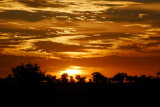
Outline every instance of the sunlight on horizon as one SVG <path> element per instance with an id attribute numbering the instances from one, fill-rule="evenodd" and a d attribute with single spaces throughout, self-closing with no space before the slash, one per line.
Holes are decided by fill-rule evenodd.
<path id="1" fill-rule="evenodd" d="M 82 74 L 81 70 L 82 72 L 81 68 L 83 67 L 75 66 L 71 66 L 69 67 L 63 71 L 61 71 L 62 75 L 64 73 L 66 73 L 70 76 L 74 76 Z"/>

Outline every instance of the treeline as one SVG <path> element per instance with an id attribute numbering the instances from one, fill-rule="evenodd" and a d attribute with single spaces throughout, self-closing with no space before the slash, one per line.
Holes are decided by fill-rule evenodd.
<path id="1" fill-rule="evenodd" d="M 12 70 L 12 74 L 10 74 L 4 79 L 0 79 L 0 83 L 17 84 L 22 85 L 26 85 L 26 86 L 30 85 L 37 86 L 35 85 L 46 84 L 50 85 L 55 84 L 71 84 L 75 83 L 76 84 L 78 83 L 83 84 L 87 83 L 98 84 L 135 84 L 158 84 L 160 81 L 160 72 L 158 72 L 156 77 L 152 76 L 140 75 L 142 76 L 131 76 L 126 74 L 128 73 L 118 73 L 116 74 L 111 78 L 105 76 L 99 72 L 95 72 L 90 75 L 92 75 L 92 79 L 88 79 L 90 80 L 86 82 L 86 77 L 82 77 L 81 75 L 76 75 L 75 77 L 71 76 L 70 77 L 67 73 L 63 73 L 60 78 L 55 77 L 57 76 L 48 75 L 39 68 L 41 67 L 37 64 L 30 64 L 32 63 L 24 64 L 23 63 L 11 69 Z"/>
<path id="2" fill-rule="evenodd" d="M 67 74 L 66 73 L 62 74 L 60 78 L 51 75 L 47 75 L 47 73 L 40 70 L 40 66 L 33 64 L 29 63 L 27 64 L 21 64 L 13 68 L 12 67 L 12 72 L 9 76 L 4 79 L 0 79 L 0 83 L 2 103 L 3 104 L 8 107 L 13 106 L 19 107 L 23 106 L 30 107 L 52 107 L 50 106 L 67 107 L 105 107 L 111 105 L 113 106 L 134 107 L 138 105 L 143 106 L 148 106 L 149 104 L 152 106 L 157 106 L 159 99 L 157 99 L 159 95 L 160 84 L 160 79 L 159 77 L 160 73 L 157 73 L 157 77 L 141 75 L 142 76 L 130 76 L 125 73 L 119 73 L 115 74 L 112 78 L 107 77 L 102 74 L 98 72 L 91 73 L 92 77 L 88 82 L 84 76 L 78 75 L 74 77 Z"/>

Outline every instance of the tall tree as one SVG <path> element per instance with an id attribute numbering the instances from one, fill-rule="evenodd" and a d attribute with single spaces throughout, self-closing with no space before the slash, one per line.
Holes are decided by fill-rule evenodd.
<path id="1" fill-rule="evenodd" d="M 42 83 L 42 82 L 45 78 L 45 72 L 43 72 L 40 70 L 40 66 L 37 64 L 30 64 L 32 63 L 25 64 L 21 63 L 21 64 L 13 68 L 10 69 L 12 69 L 12 73 L 13 77 L 16 81 L 22 85 L 22 84 L 25 85 L 34 85 Z"/>

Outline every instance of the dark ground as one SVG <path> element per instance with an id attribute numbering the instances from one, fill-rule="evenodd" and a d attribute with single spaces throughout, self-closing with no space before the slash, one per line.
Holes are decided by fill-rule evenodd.
<path id="1" fill-rule="evenodd" d="M 105 107 L 109 106 L 114 107 L 118 106 L 127 107 L 143 107 L 147 106 L 151 107 L 160 106 L 160 93 L 160 88 L 156 86 L 142 86 L 134 87 L 132 83 L 132 87 L 127 84 L 116 84 L 108 85 L 110 84 L 101 85 L 89 84 L 85 83 L 87 84 L 69 84 L 63 85 L 65 84 L 53 85 L 48 86 L 44 85 L 39 87 L 32 86 L 28 87 L 16 86 L 11 85 L 1 86 L 1 98 L 2 98 L 1 102 L 2 107 L 11 107 L 9 106 L 16 107 Z"/>

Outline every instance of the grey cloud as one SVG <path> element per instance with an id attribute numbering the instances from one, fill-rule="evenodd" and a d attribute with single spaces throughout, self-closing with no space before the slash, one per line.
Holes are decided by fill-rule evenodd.
<path id="1" fill-rule="evenodd" d="M 144 45 L 134 44 L 129 44 L 127 45 L 123 45 L 119 46 L 119 49 L 126 50 L 139 50 L 144 48 L 142 46 Z"/>
<path id="2" fill-rule="evenodd" d="M 17 1 L 26 5 L 26 6 L 33 7 L 42 7 L 40 8 L 47 7 L 52 7 L 57 8 L 66 7 L 68 6 L 64 4 L 64 3 L 56 1 L 57 2 L 54 2 L 50 0 L 17 0 Z M 51 2 L 48 2 L 49 1 Z"/>
<path id="3" fill-rule="evenodd" d="M 60 12 L 41 11 L 30 12 L 21 10 L 8 10 L 1 12 L 0 13 L 0 19 L 8 19 L 19 20 L 23 20 L 31 22 L 41 21 L 39 20 L 55 18 L 61 20 L 78 20 L 77 17 L 82 16 L 86 17 L 83 19 L 86 20 L 94 19 L 94 18 L 90 16 L 95 16 L 95 20 L 100 21 L 105 21 L 122 22 L 126 21 L 129 22 L 136 22 L 147 23 L 151 23 L 151 24 L 159 26 L 160 20 L 159 21 L 160 15 L 160 13 L 155 11 L 142 9 L 136 9 L 138 10 L 128 8 L 126 9 L 112 9 L 114 8 L 110 9 L 105 12 L 95 14 L 91 12 L 81 12 L 76 14 Z M 139 18 L 139 14 L 149 14 L 143 17 L 144 18 Z M 56 17 L 58 16 L 66 16 L 64 17 Z M 104 15 L 106 15 L 106 18 L 103 18 Z M 88 13 L 90 14 L 85 14 Z"/>
<path id="4" fill-rule="evenodd" d="M 147 3 L 153 3 L 160 2 L 159 0 L 127 0 L 130 1 L 136 2 Z"/>
<path id="5" fill-rule="evenodd" d="M 155 37 L 157 36 L 152 37 L 154 36 L 152 36 L 147 39 L 152 40 L 160 40 L 160 36 Z"/>
<path id="6" fill-rule="evenodd" d="M 133 44 L 121 45 L 117 48 L 119 49 L 126 50 L 133 50 L 139 52 L 144 52 L 145 47 L 146 48 L 159 46 L 160 44 L 160 42 L 156 41 L 158 42 L 151 42 L 144 44 L 145 43 L 137 44 Z M 159 51 L 152 50 L 151 51 L 157 52 Z"/>
<path id="7" fill-rule="evenodd" d="M 146 47 L 155 47 L 159 45 L 160 45 L 160 41 L 158 42 L 159 41 L 155 42 L 151 42 L 147 44 L 146 43 Z"/>
<path id="8" fill-rule="evenodd" d="M 150 37 L 142 39 L 142 40 L 155 41 L 157 42 L 150 42 L 154 44 L 155 43 L 159 43 L 160 41 L 160 36 L 150 36 Z"/>
<path id="9" fill-rule="evenodd" d="M 0 45 L 0 49 L 6 48 L 16 48 L 13 46 L 8 46 Z M 1 51 L 2 50 L 0 50 L 0 51 Z"/>
<path id="10" fill-rule="evenodd" d="M 76 51 L 80 51 L 80 49 L 84 49 L 85 48 L 81 46 L 71 45 L 65 45 L 58 43 L 56 43 L 48 41 L 39 41 L 41 42 L 36 42 L 35 45 L 37 50 L 43 50 L 47 52 L 51 52 L 54 51 L 59 52 L 74 51 L 75 52 Z"/>
<path id="11" fill-rule="evenodd" d="M 159 21 L 160 15 L 160 13 L 156 11 L 141 9 L 132 9 L 128 8 L 124 9 L 112 9 L 114 8 L 110 9 L 106 12 L 105 13 L 110 16 L 107 17 L 108 20 L 116 21 L 117 22 L 121 21 L 119 22 L 123 21 L 127 21 L 131 22 L 129 21 L 136 22 L 145 22 L 147 20 L 154 20 Z M 142 18 L 139 18 L 139 14 L 148 14 Z"/>
<path id="12" fill-rule="evenodd" d="M 5 10 L 7 11 L 0 12 L 0 19 L 10 19 L 19 20 L 32 21 L 30 22 L 38 21 L 43 19 L 45 18 L 41 16 L 43 16 L 43 14 L 41 14 L 38 12 L 29 12 L 21 10 Z"/>
<path id="13" fill-rule="evenodd" d="M 0 39 L 0 49 L 7 48 L 15 48 L 15 46 L 21 43 L 23 42 L 21 42 L 17 39 Z"/>
<path id="14" fill-rule="evenodd" d="M 101 35 L 100 36 L 96 36 L 90 35 L 90 37 L 82 38 L 76 40 L 103 40 L 116 39 L 125 38 L 129 38 L 135 36 L 135 35 L 123 33 L 121 32 L 110 32 L 106 33 L 99 34 Z"/>
<path id="15" fill-rule="evenodd" d="M 6 41 L 8 40 L 0 40 L 0 45 L 16 45 L 20 43 L 22 42 L 14 41 L 14 42 L 10 40 Z"/>
<path id="16" fill-rule="evenodd" d="M 126 0 L 129 1 L 135 2 L 146 3 L 153 3 L 160 2 L 159 0 Z M 114 0 L 115 1 L 127 1 L 125 0 Z M 106 0 L 104 1 L 108 1 L 108 0 Z M 111 0 L 109 0 L 110 1 L 113 1 Z"/>
<path id="17" fill-rule="evenodd" d="M 51 31 L 44 30 L 40 29 L 39 30 L 37 29 L 22 29 L 14 28 L 16 29 L 12 28 L 9 28 L 5 27 L 7 28 L 2 27 L 2 29 L 0 26 L 0 32 L 3 33 L 8 33 L 8 36 L 10 36 L 10 40 L 21 40 L 29 38 L 27 39 L 29 39 L 33 38 L 31 39 L 41 39 L 50 37 L 54 37 L 58 35 L 52 34 L 50 34 Z M 57 31 L 59 30 L 54 29 L 56 30 L 52 29 L 52 33 Z M 19 36 L 17 37 L 15 39 L 15 36 Z M 23 38 L 23 37 L 27 37 L 27 38 Z"/>
<path id="18" fill-rule="evenodd" d="M 61 20 L 66 20 L 67 18 L 74 19 L 74 21 L 76 17 L 80 15 L 78 14 L 79 15 L 70 14 L 72 13 L 59 12 L 43 11 L 36 11 L 32 12 L 21 10 L 6 10 L 2 12 L 0 12 L 0 19 L 9 19 L 18 20 L 22 20 L 32 22 L 36 22 L 44 19 L 48 19 L 55 18 Z M 59 16 L 61 17 L 58 17 Z"/>
<path id="19" fill-rule="evenodd" d="M 106 44 L 100 44 L 96 43 L 98 44 L 89 44 L 90 46 L 90 48 L 95 49 L 106 49 L 111 47 L 115 44 L 108 44 L 110 43 Z M 97 46 L 99 47 L 96 47 Z"/>

